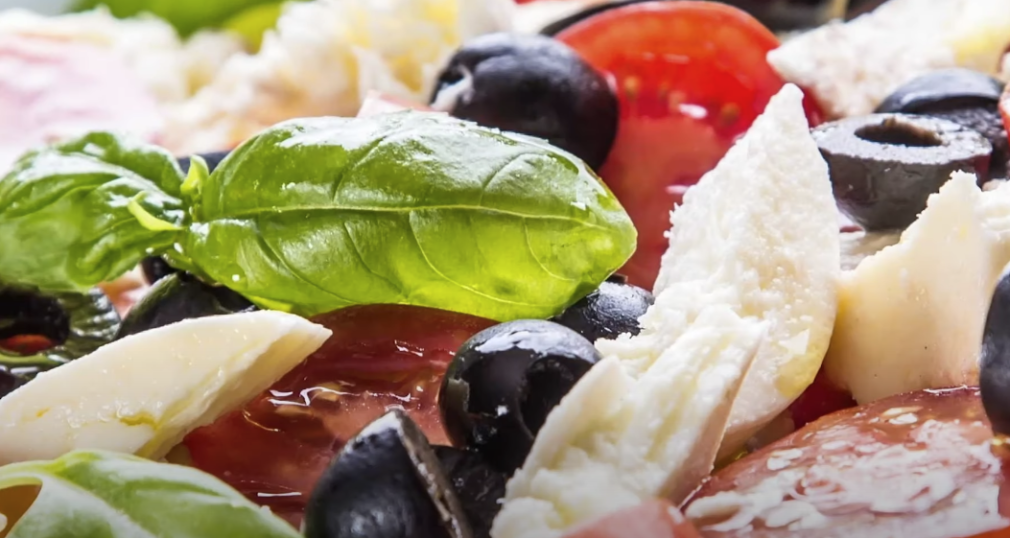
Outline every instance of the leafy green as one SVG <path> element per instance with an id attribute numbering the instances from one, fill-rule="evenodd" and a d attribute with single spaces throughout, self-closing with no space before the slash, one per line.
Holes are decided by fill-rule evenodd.
<path id="1" fill-rule="evenodd" d="M 0 285 L 0 341 L 20 335 L 39 335 L 57 343 L 56 347 L 28 355 L 22 355 L 0 348 L 0 367 L 25 378 L 32 378 L 38 373 L 87 355 L 114 339 L 120 326 L 120 318 L 113 304 L 103 292 L 96 288 L 84 293 L 64 293 L 44 294 L 36 289 Z"/>
<path id="2" fill-rule="evenodd" d="M 182 250 L 210 276 L 262 305 L 312 315 L 356 304 L 403 303 L 452 310 L 498 320 L 549 317 L 590 292 L 632 255 L 637 234 L 627 214 L 602 182 L 580 160 L 540 140 L 500 132 L 437 114 L 407 112 L 363 118 L 322 118 L 294 120 L 269 129 L 241 146 L 200 184 L 192 206 L 193 221 Z"/>
<path id="3" fill-rule="evenodd" d="M 53 461 L 13 464 L 0 468 L 0 489 L 32 485 L 41 486 L 38 496 L 27 511 L 11 529 L 8 538 L 208 538 L 238 537 L 247 538 L 297 538 L 301 535 L 284 521 L 255 505 L 215 478 L 193 468 L 154 462 L 135 457 L 99 451 L 76 451 Z"/>
<path id="4" fill-rule="evenodd" d="M 84 292 L 96 284 L 119 276 L 136 265 L 151 250 L 164 250 L 175 242 L 185 215 L 180 196 L 182 173 L 175 158 L 159 148 L 108 133 L 94 133 L 73 141 L 33 152 L 23 157 L 9 174 L 0 180 L 0 268 L 0 282 L 33 284 L 46 291 Z M 141 222 L 162 224 L 150 230 Z"/>
<path id="5" fill-rule="evenodd" d="M 184 36 L 201 29 L 226 25 L 228 21 L 246 11 L 268 4 L 278 4 L 278 0 L 78 0 L 71 6 L 74 11 L 88 10 L 100 6 L 107 6 L 112 14 L 121 18 L 134 16 L 145 12 L 157 15 L 171 24 Z"/>

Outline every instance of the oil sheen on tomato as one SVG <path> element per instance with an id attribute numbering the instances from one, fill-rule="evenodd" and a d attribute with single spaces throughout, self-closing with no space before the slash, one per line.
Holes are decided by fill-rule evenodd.
<path id="1" fill-rule="evenodd" d="M 442 377 L 455 351 L 474 334 L 496 323 L 491 320 L 426 308 L 394 305 L 373 305 L 348 308 L 312 319 L 332 330 L 334 334 L 316 353 L 248 405 L 189 435 L 185 441 L 193 465 L 220 478 L 256 502 L 266 506 L 295 525 L 300 524 L 307 497 L 320 475 L 349 438 L 392 406 L 404 407 L 435 444 L 448 444 L 437 410 L 436 400 Z"/>

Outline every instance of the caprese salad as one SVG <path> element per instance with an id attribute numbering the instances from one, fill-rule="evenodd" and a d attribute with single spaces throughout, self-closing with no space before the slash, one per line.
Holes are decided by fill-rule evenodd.
<path id="1" fill-rule="evenodd" d="M 1010 430 L 1010 143 L 1010 9 L 1005 0 L 892 0 L 846 21 L 842 2 L 813 2 L 801 9 L 695 1 L 584 2 L 488 0 L 319 0 L 287 4 L 254 41 L 217 28 L 180 39 L 168 22 L 148 16 L 119 20 L 103 9 L 49 19 L 20 11 L 0 12 L 0 139 L 0 473 L 0 538 L 462 538 L 927 537 L 1010 536 L 1005 474 Z M 783 40 L 755 18 L 783 29 L 813 26 Z M 178 29 L 193 32 L 192 20 L 169 19 Z"/>

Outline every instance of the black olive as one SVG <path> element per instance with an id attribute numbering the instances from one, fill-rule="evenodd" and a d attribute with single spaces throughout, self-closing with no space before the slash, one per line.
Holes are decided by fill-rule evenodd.
<path id="1" fill-rule="evenodd" d="M 25 383 L 25 379 L 9 372 L 6 370 L 0 370 L 0 398 L 1 398 L 12 392 Z"/>
<path id="2" fill-rule="evenodd" d="M 636 336 L 640 331 L 638 320 L 648 309 L 654 301 L 652 294 L 641 288 L 632 285 L 609 282 L 601 283 L 599 288 L 570 307 L 551 320 L 575 331 L 591 342 L 601 339 L 613 339 L 621 334 L 628 333 Z"/>
<path id="3" fill-rule="evenodd" d="M 347 443 L 318 481 L 307 503 L 304 530 L 305 538 L 469 538 L 473 536 L 461 504 L 438 458 L 418 426 L 401 410 L 393 410 L 369 425 Z"/>
<path id="4" fill-rule="evenodd" d="M 137 304 L 132 308 L 123 321 L 116 338 L 121 338 L 188 319 L 218 315 L 230 314 L 255 309 L 253 304 L 237 293 L 225 287 L 209 285 L 186 273 L 176 273 L 159 280 Z"/>
<path id="5" fill-rule="evenodd" d="M 870 116 L 850 118 L 822 125 L 813 131 L 813 135 L 828 165 L 835 196 L 842 210 L 868 231 L 900 230 L 912 223 L 926 206 L 928 197 L 939 190 L 955 171 L 975 172 L 983 178 L 989 169 L 991 145 L 981 134 L 952 122 L 931 117 L 900 114 L 876 114 Z"/>
<path id="6" fill-rule="evenodd" d="M 210 172 L 213 172 L 219 165 L 230 153 L 230 151 L 221 151 L 198 155 L 205 160 Z M 177 160 L 184 173 L 188 173 L 190 168 L 191 158 L 189 157 L 182 157 Z"/>
<path id="7" fill-rule="evenodd" d="M 489 538 L 491 526 L 501 507 L 499 502 L 504 496 L 508 476 L 492 468 L 478 453 L 450 447 L 436 446 L 435 451 L 447 476 L 451 482 L 472 529 L 474 538 Z"/>
<path id="8" fill-rule="evenodd" d="M 483 125 L 542 138 L 580 158 L 595 169 L 602 165 L 615 139 L 618 119 L 618 106 L 616 97 L 606 78 L 591 67 L 574 51 L 558 41 L 542 36 L 499 33 L 480 36 L 466 43 L 456 53 L 440 76 L 432 101 L 434 108 Z"/>
<path id="9" fill-rule="evenodd" d="M 992 146 L 992 156 L 988 179 L 1007 178 L 1007 162 L 1010 158 L 1010 144 L 999 110 L 999 101 L 1005 85 L 991 76 L 967 69 L 955 68 L 935 71 L 912 80 L 895 91 L 878 107 L 877 112 L 928 115 L 948 120 L 979 132 L 988 139 Z"/>
<path id="10" fill-rule="evenodd" d="M 439 398 L 439 406 L 446 430 L 455 445 L 468 447 L 480 453 L 487 461 L 501 472 L 510 473 L 520 466 L 531 448 L 535 436 L 551 411 L 586 372 L 602 358 L 590 342 L 569 328 L 545 320 L 520 320 L 494 326 L 475 335 L 459 349 L 449 367 L 443 381 Z"/>
<path id="11" fill-rule="evenodd" d="M 141 265 L 144 276 L 148 283 L 153 285 L 160 280 L 172 274 L 181 272 L 174 268 L 161 256 L 151 256 L 142 260 Z"/>
<path id="12" fill-rule="evenodd" d="M 8 286 L 0 288 L 0 366 L 19 378 L 29 379 L 42 372 L 89 354 L 112 340 L 120 326 L 120 318 L 112 303 L 104 293 L 97 288 L 85 293 L 47 293 L 31 287 Z M 27 338 L 32 339 L 27 349 L 15 349 L 12 343 Z"/>
<path id="13" fill-rule="evenodd" d="M 980 357 L 980 389 L 983 406 L 996 434 L 1010 435 L 1010 273 L 1002 277 L 993 294 L 984 329 Z"/>

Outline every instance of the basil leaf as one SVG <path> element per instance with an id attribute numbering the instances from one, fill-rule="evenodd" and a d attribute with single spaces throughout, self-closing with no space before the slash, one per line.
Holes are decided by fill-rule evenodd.
<path id="1" fill-rule="evenodd" d="M 114 339 L 120 326 L 120 317 L 111 301 L 101 290 L 96 288 L 84 293 L 44 293 L 37 289 L 14 286 L 0 286 L 0 341 L 21 335 L 38 335 L 58 344 L 55 347 L 29 355 L 19 355 L 10 350 L 0 349 L 0 367 L 25 379 L 30 379 L 40 372 L 56 367 L 89 354 Z"/>
<path id="2" fill-rule="evenodd" d="M 160 17 L 174 26 L 182 35 L 186 36 L 204 28 L 220 26 L 231 18 L 244 11 L 261 5 L 274 3 L 278 0 L 96 0 L 76 0 L 72 5 L 72 11 L 90 10 L 100 6 L 106 6 L 114 16 L 122 18 L 135 16 L 144 13 L 151 13 Z"/>
<path id="3" fill-rule="evenodd" d="M 445 309 L 500 320 L 550 317 L 590 292 L 632 255 L 637 234 L 627 214 L 604 184 L 579 159 L 540 140 L 494 130 L 438 114 L 407 112 L 363 118 L 312 118 L 281 123 L 244 143 L 193 190 L 193 222 L 182 251 L 209 276 L 265 306 L 311 315 L 357 304 L 400 303 Z"/>
<path id="4" fill-rule="evenodd" d="M 0 489 L 29 485 L 41 485 L 37 498 L 9 532 L 7 538 L 220 538 L 230 536 L 249 538 L 299 538 L 299 533 L 287 523 L 249 501 L 229 487 L 211 476 L 193 468 L 153 462 L 135 457 L 99 451 L 76 451 L 53 461 L 13 464 L 0 468 Z"/>
<path id="5" fill-rule="evenodd" d="M 100 282 L 112 280 L 134 267 L 147 252 L 164 250 L 176 241 L 185 213 L 179 197 L 183 176 L 176 160 L 164 150 L 142 142 L 108 133 L 92 133 L 77 140 L 28 153 L 0 183 L 0 282 L 34 285 L 46 291 L 85 291 Z"/>

